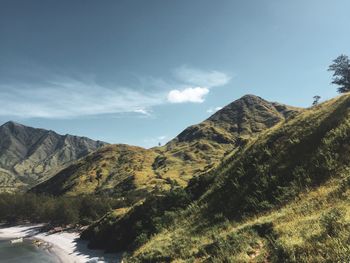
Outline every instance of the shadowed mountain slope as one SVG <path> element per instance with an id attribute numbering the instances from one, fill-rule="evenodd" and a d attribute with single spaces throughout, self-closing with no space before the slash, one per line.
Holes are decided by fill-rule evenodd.
<path id="1" fill-rule="evenodd" d="M 185 191 L 174 188 L 172 192 L 162 197 L 152 198 L 121 215 L 116 211 L 107 215 L 87 229 L 82 236 L 90 241 L 90 246 L 116 250 L 129 250 L 130 254 L 126 262 L 209 262 L 341 262 L 349 260 L 350 206 L 350 95 L 346 94 L 306 110 L 284 122 L 279 123 L 251 140 L 235 154 L 230 156 L 214 170 L 191 181 Z"/>
<path id="2" fill-rule="evenodd" d="M 69 135 L 60 135 L 51 131 L 29 127 L 13 122 L 8 122 L 0 126 L 0 191 L 12 191 L 19 188 L 26 188 L 43 181 L 47 179 L 72 162 L 86 155 L 104 145 L 105 143 L 89 139 L 84 137 L 80 137 Z"/>

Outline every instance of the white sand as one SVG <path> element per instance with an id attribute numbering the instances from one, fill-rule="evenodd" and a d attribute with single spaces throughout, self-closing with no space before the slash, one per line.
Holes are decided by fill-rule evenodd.
<path id="1" fill-rule="evenodd" d="M 121 256 L 118 254 L 106 254 L 99 250 L 92 250 L 87 248 L 87 244 L 85 241 L 79 240 L 79 234 L 74 232 L 73 233 L 67 232 L 62 232 L 58 233 L 50 234 L 44 232 L 40 233 L 39 230 L 43 225 L 36 224 L 38 225 L 24 225 L 8 227 L 0 227 L 0 238 L 6 238 L 11 239 L 23 237 L 23 238 L 38 239 L 48 243 L 52 245 L 49 251 L 56 255 L 62 263 L 72 263 L 95 262 L 121 262 Z"/>

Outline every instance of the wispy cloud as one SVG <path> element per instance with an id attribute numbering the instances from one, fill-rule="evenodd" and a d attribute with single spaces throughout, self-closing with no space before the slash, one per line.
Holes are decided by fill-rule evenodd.
<path id="1" fill-rule="evenodd" d="M 211 88 L 226 85 L 232 78 L 225 73 L 213 70 L 214 71 L 205 71 L 193 68 L 187 66 L 183 66 L 178 68 L 173 72 L 177 80 L 185 86 L 185 88 L 179 89 L 179 88 L 171 90 L 168 94 L 167 98 L 170 103 L 184 103 L 188 102 L 195 103 L 200 103 L 204 102 L 206 96 L 209 92 Z"/>
<path id="2" fill-rule="evenodd" d="M 227 74 L 216 70 L 206 71 L 194 68 L 187 66 L 182 66 L 176 69 L 175 68 L 174 74 L 177 78 L 180 81 L 187 84 L 196 86 L 200 86 L 208 88 L 216 87 L 226 85 L 231 79 L 231 77 L 227 75 Z"/>
<path id="3" fill-rule="evenodd" d="M 139 113 L 143 115 L 150 116 L 151 114 L 152 113 L 148 110 L 144 108 L 142 108 L 134 110 L 135 113 Z"/>
<path id="4" fill-rule="evenodd" d="M 127 88 L 119 87 L 114 89 L 103 87 L 93 82 L 85 82 L 73 79 L 64 78 L 59 80 L 51 81 L 34 85 L 30 85 L 22 83 L 17 83 L 10 86 L 6 85 L 0 85 L 0 115 L 20 117 L 26 118 L 30 117 L 49 118 L 69 118 L 81 116 L 105 114 L 117 113 L 132 112 L 148 115 L 147 108 L 164 103 L 164 100 L 160 94 L 149 94 L 143 93 Z"/>
<path id="5" fill-rule="evenodd" d="M 211 88 L 227 84 L 230 80 L 229 76 L 221 72 L 215 71 L 204 71 L 184 66 L 173 71 L 174 79 L 168 79 L 145 77 L 139 79 L 139 84 L 135 83 L 133 86 L 107 85 L 96 82 L 93 76 L 68 77 L 64 74 L 54 74 L 45 69 L 35 68 L 32 75 L 28 69 L 22 72 L 17 71 L 18 75 L 22 74 L 22 80 L 0 81 L 0 116 L 27 118 L 70 118 L 106 114 L 135 113 L 145 117 L 152 116 L 152 107 L 169 103 L 202 103 L 209 92 Z"/>

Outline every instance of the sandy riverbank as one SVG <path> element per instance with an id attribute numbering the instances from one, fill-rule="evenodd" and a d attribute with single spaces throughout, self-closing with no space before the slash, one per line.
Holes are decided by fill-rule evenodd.
<path id="1" fill-rule="evenodd" d="M 12 239 L 21 237 L 35 240 L 39 240 L 48 243 L 48 250 L 55 255 L 64 263 L 106 262 L 120 262 L 120 255 L 116 254 L 106 254 L 99 250 L 91 250 L 87 248 L 87 243 L 84 241 L 79 239 L 79 234 L 75 232 L 68 232 L 64 231 L 59 233 L 50 234 L 46 232 L 40 232 L 42 225 L 36 224 L 38 225 L 23 225 L 7 227 L 5 226 L 0 226 L 0 238 Z"/>

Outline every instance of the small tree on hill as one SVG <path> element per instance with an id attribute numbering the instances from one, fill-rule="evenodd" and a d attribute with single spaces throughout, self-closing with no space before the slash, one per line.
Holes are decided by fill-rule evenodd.
<path id="1" fill-rule="evenodd" d="M 333 62 L 333 64 L 329 66 L 329 71 L 333 71 L 333 77 L 332 84 L 335 84 L 339 86 L 338 91 L 340 93 L 350 92 L 350 61 L 347 55 L 340 55 L 340 56 L 336 58 Z"/>
<path id="2" fill-rule="evenodd" d="M 317 95 L 313 97 L 314 100 L 312 104 L 314 106 L 318 105 L 319 101 L 321 98 L 321 97 Z"/>

